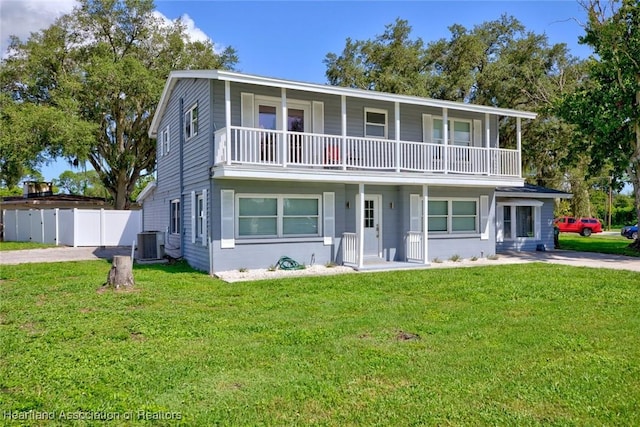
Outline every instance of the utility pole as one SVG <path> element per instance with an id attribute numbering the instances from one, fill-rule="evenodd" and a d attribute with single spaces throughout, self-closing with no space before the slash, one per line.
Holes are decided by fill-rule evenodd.
<path id="1" fill-rule="evenodd" d="M 608 202 L 609 207 L 608 212 L 609 212 L 608 221 L 608 231 L 611 231 L 612 211 L 612 184 L 613 176 L 609 176 L 609 198 Z"/>

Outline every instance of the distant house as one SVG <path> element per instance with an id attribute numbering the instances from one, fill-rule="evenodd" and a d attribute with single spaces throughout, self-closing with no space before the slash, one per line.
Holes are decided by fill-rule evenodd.
<path id="1" fill-rule="evenodd" d="M 166 231 L 166 250 L 171 255 L 184 257 L 192 266 L 211 273 L 241 268 L 266 268 L 285 255 L 304 263 L 341 263 L 361 269 L 383 263 L 388 265 L 427 264 L 434 258 L 485 256 L 506 249 L 533 250 L 540 244 L 553 249 L 548 193 L 510 193 L 509 187 L 525 189 L 521 171 L 521 121 L 536 119 L 536 113 L 278 79 L 217 70 L 175 71 L 168 78 L 148 134 L 158 140 L 157 180 L 142 193 L 144 231 Z M 513 119 L 518 133 L 512 147 L 506 148 L 498 133 L 499 119 Z"/>

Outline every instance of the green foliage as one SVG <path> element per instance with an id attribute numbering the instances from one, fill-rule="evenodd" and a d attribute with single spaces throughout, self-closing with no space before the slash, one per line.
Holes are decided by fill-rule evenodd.
<path id="1" fill-rule="evenodd" d="M 576 139 L 577 149 L 591 153 L 591 170 L 600 170 L 607 162 L 613 166 L 613 172 L 617 181 L 627 175 L 634 187 L 636 217 L 640 218 L 640 5 L 635 0 L 627 0 L 607 2 L 596 0 L 589 0 L 584 3 L 587 9 L 589 19 L 587 23 L 585 36 L 581 38 L 581 42 L 590 45 L 596 55 L 589 61 L 586 75 L 579 89 L 565 97 L 558 106 L 558 111 L 564 118 L 577 126 L 583 136 Z"/>
<path id="2" fill-rule="evenodd" d="M 457 24 L 450 27 L 450 37 L 426 44 L 419 38 L 411 39 L 411 27 L 407 21 L 398 19 L 394 24 L 386 26 L 383 34 L 373 39 L 357 41 L 348 40 L 340 56 L 330 52 L 325 59 L 326 75 L 330 84 L 366 89 L 474 103 L 499 107 L 524 109 L 539 113 L 539 120 L 523 123 L 523 160 L 528 182 L 558 188 L 567 167 L 574 163 L 568 148 L 569 143 L 574 137 L 573 128 L 555 116 L 552 110 L 554 103 L 562 94 L 571 92 L 582 74 L 583 65 L 568 52 L 565 44 L 550 45 L 546 36 L 527 31 L 515 18 L 504 15 L 497 20 L 486 22 L 469 29 Z M 500 131 L 502 146 L 516 147 L 516 120 L 503 120 Z"/>
<path id="3" fill-rule="evenodd" d="M 133 418 L 113 425 L 540 425 L 637 425 L 640 420 L 640 344 L 637 338 L 640 276 L 633 272 L 538 264 L 356 274 L 228 284 L 193 271 L 184 264 L 135 266 L 136 291 L 96 293 L 111 266 L 107 262 L 92 262 L 7 266 L 0 269 L 0 355 L 0 386 L 3 411 L 102 411 L 106 413 L 133 411 Z M 137 417 L 137 411 L 180 412 L 182 419 L 150 423 Z M 401 340 L 398 330 L 421 339 Z"/>
<path id="4" fill-rule="evenodd" d="M 14 37 L 0 69 L 0 85 L 3 95 L 3 121 L 12 124 L 11 133 L 4 131 L 0 137 L 0 156 L 4 180 L 15 179 L 28 167 L 36 167 L 49 158 L 65 156 L 88 160 L 113 198 L 116 209 L 127 208 L 139 178 L 154 172 L 156 156 L 155 142 L 147 134 L 151 119 L 168 74 L 173 69 L 208 68 L 232 68 L 237 61 L 235 51 L 230 47 L 220 54 L 215 53 L 211 42 L 193 42 L 188 39 L 185 26 L 181 21 L 168 25 L 155 16 L 153 0 L 82 0 L 73 12 L 60 18 L 49 28 L 34 34 L 25 42 Z"/>

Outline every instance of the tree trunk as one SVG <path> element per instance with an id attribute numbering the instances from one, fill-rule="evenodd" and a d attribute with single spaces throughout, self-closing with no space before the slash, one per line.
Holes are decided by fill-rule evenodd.
<path id="1" fill-rule="evenodd" d="M 134 287 L 134 279 L 132 271 L 132 259 L 128 256 L 114 256 L 111 269 L 109 272 L 107 282 L 107 286 L 113 287 L 117 289 L 123 288 L 128 289 Z"/>

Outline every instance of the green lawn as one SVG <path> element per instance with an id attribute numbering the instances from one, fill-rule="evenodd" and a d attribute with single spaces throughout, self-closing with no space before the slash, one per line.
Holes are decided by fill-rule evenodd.
<path id="1" fill-rule="evenodd" d="M 633 241 L 622 236 L 619 233 L 615 235 L 597 234 L 593 234 L 589 237 L 583 237 L 576 233 L 560 233 L 559 240 L 561 249 L 567 249 L 588 252 L 595 252 L 640 257 L 640 252 L 628 247 Z"/>
<path id="2" fill-rule="evenodd" d="M 193 271 L 181 264 L 170 266 L 135 266 L 136 292 L 95 292 L 105 280 L 110 265 L 102 261 L 14 266 L 0 268 L 0 408 L 5 411 L 53 413 L 60 425 L 61 410 L 66 416 L 121 417 L 110 425 L 153 424 L 143 418 L 165 416 L 157 425 L 507 425 L 640 425 L 640 273 L 537 264 L 359 274 L 228 284 Z M 44 425 L 38 420 L 8 422 L 5 415 L 5 425 Z"/>
<path id="3" fill-rule="evenodd" d="M 16 242 L 10 241 L 12 242 L 0 242 L 0 251 L 7 251 L 18 250 L 33 249 L 54 247 L 56 246 L 52 244 L 37 243 L 33 242 Z"/>

